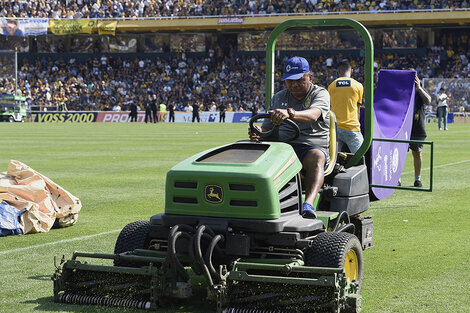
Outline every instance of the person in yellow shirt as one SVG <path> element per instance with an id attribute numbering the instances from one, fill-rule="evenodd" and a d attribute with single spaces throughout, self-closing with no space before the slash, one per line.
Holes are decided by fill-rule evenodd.
<path id="1" fill-rule="evenodd" d="M 363 136 L 360 130 L 360 124 L 359 120 L 360 112 L 360 106 L 362 102 L 363 94 L 363 85 L 351 77 L 352 69 L 351 65 L 348 60 L 341 60 L 338 65 L 338 78 L 331 83 L 328 88 L 331 104 L 331 110 L 335 113 L 337 122 L 337 133 L 338 151 L 340 151 L 345 143 L 347 145 L 351 153 L 356 153 L 363 142 Z"/>

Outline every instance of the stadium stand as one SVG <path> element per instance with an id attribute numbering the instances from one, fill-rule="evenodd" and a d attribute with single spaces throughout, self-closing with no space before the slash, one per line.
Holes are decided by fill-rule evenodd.
<path id="1" fill-rule="evenodd" d="M 162 103 L 173 103 L 178 111 L 195 101 L 203 103 L 206 110 L 214 103 L 226 105 L 230 111 L 249 110 L 253 104 L 263 105 L 264 101 L 264 51 L 270 29 L 284 18 L 301 14 L 347 15 L 353 13 L 368 24 L 375 46 L 375 70 L 416 68 L 421 78 L 438 79 L 470 79 L 470 49 L 468 19 L 459 15 L 468 13 L 469 1 L 428 1 L 380 0 L 376 1 L 296 0 L 291 1 L 275 0 L 209 0 L 140 1 L 92 0 L 45 0 L 41 1 L 1 1 L 0 17 L 67 19 L 108 18 L 120 19 L 114 35 L 87 34 L 59 35 L 50 34 L 34 37 L 0 36 L 0 50 L 18 50 L 18 92 L 25 96 L 31 108 L 35 110 L 56 110 L 60 103 L 66 103 L 69 110 L 110 110 L 117 105 L 126 111 L 131 103 L 137 103 L 142 109 L 149 94 L 155 94 Z M 284 33 L 276 42 L 276 64 L 282 64 L 285 59 L 298 53 L 308 58 L 317 84 L 327 86 L 336 76 L 335 70 L 338 60 L 345 57 L 351 60 L 356 70 L 354 78 L 363 81 L 362 64 L 363 43 L 351 30 L 336 29 L 325 31 L 298 30 Z M 0 71 L 0 93 L 14 93 L 15 87 L 11 69 L 4 66 Z M 226 25 L 220 25 L 219 17 L 242 16 L 249 22 L 233 26 L 230 18 Z M 451 102 L 451 111 L 456 111 L 464 102 L 466 111 L 470 111 L 466 100 Z M 434 80 L 432 86 L 440 86 L 440 80 Z M 172 24 L 171 28 L 160 28 L 165 24 Z M 400 19 L 399 25 L 392 20 L 396 17 Z M 276 89 L 280 88 L 280 82 L 276 80 Z M 187 19 L 194 23 L 188 27 Z M 12 60 L 0 60 L 4 64 Z M 380 15 L 388 16 L 384 21 Z"/>
<path id="2" fill-rule="evenodd" d="M 264 57 L 256 54 L 235 54 L 219 60 L 213 55 L 187 57 L 185 53 L 174 53 L 165 58 L 141 58 L 129 59 L 103 55 L 78 61 L 74 58 L 65 59 L 61 58 L 52 59 L 43 57 L 32 62 L 27 59 L 23 60 L 19 74 L 19 83 L 22 94 L 42 109 L 54 110 L 60 102 L 65 102 L 70 110 L 111 110 L 117 103 L 123 110 L 127 110 L 132 101 L 143 105 L 147 94 L 156 94 L 162 102 L 173 102 L 178 110 L 183 110 L 185 104 L 200 101 L 204 102 L 206 111 L 211 103 L 224 104 L 238 111 L 248 110 L 255 103 L 259 105 L 264 102 Z M 376 55 L 376 70 L 383 68 L 404 69 L 416 66 L 420 77 L 424 78 L 439 77 L 449 78 L 470 77 L 469 55 L 462 50 L 449 56 L 444 47 L 435 47 L 427 50 L 423 56 L 419 57 L 415 54 L 383 53 Z M 330 60 L 328 53 L 308 57 L 310 62 L 316 83 L 326 86 L 336 77 L 336 64 L 344 55 L 339 54 Z M 349 57 L 356 71 L 354 75 L 359 81 L 363 80 L 361 57 Z M 277 60 L 275 64 L 282 64 L 284 60 Z M 276 88 L 281 88 L 278 80 Z"/>
<path id="3" fill-rule="evenodd" d="M 156 0 L 132 1 L 102 0 L 50 0 L 46 1 L 2 1 L 2 8 L 0 12 L 1 17 L 44 17 L 57 19 L 62 18 L 111 18 L 134 17 L 161 17 L 180 16 L 249 15 L 258 14 L 262 15 L 294 13 L 321 12 L 345 12 L 415 10 L 446 9 L 469 8 L 468 0 L 460 1 L 445 0 L 435 1 L 426 1 L 420 0 L 412 1 L 400 0 L 390 1 L 386 0 L 368 1 L 363 0 L 357 1 L 300 0 L 294 1 L 272 0 L 237 0 L 233 1 L 223 0 L 212 0 L 208 1 L 198 0 L 170 0 L 166 1 Z"/>

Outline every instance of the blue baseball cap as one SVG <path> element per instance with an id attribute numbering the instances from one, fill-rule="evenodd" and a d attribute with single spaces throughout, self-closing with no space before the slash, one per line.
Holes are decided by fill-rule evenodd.
<path id="1" fill-rule="evenodd" d="M 287 60 L 285 67 L 284 74 L 281 80 L 296 80 L 301 78 L 304 74 L 309 72 L 309 66 L 308 62 L 305 58 L 296 56 Z"/>

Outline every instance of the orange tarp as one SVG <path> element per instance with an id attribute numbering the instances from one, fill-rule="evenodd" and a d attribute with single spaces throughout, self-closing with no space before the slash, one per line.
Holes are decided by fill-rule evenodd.
<path id="1" fill-rule="evenodd" d="M 20 223 L 24 234 L 42 232 L 48 232 L 52 227 L 57 218 L 60 225 L 64 227 L 74 225 L 77 221 L 79 212 L 82 206 L 81 201 L 77 198 L 45 176 L 39 173 L 21 162 L 12 160 L 8 166 L 7 172 L 0 172 L 0 197 L 18 210 L 27 210 L 20 218 Z"/>

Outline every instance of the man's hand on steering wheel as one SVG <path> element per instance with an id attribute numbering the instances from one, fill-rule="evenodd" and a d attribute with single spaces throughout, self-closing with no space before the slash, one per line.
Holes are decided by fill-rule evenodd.
<path id="1" fill-rule="evenodd" d="M 249 122 L 250 127 L 248 133 L 251 141 L 259 141 L 263 140 L 270 141 L 277 141 L 288 142 L 294 140 L 298 138 L 300 134 L 300 128 L 292 119 L 295 115 L 295 111 L 288 109 L 278 109 L 274 110 L 271 110 L 264 114 L 259 114 L 252 117 Z M 294 130 L 295 134 L 294 134 L 288 138 L 279 138 L 279 126 L 284 123 L 288 124 Z M 273 129 L 263 129 L 253 123 L 262 118 L 270 118 L 273 125 Z"/>
<path id="2" fill-rule="evenodd" d="M 286 109 L 276 109 L 274 110 L 269 110 L 267 113 L 270 115 L 272 123 L 275 125 L 280 125 L 285 119 L 289 118 L 288 110 Z"/>
<path id="3" fill-rule="evenodd" d="M 251 128 L 248 128 L 248 133 L 250 141 L 256 141 L 256 142 L 261 140 L 261 136 L 260 136 L 253 131 L 252 132 Z M 263 131 L 260 126 L 254 125 L 252 126 L 257 129 L 259 132 L 263 132 Z"/>

